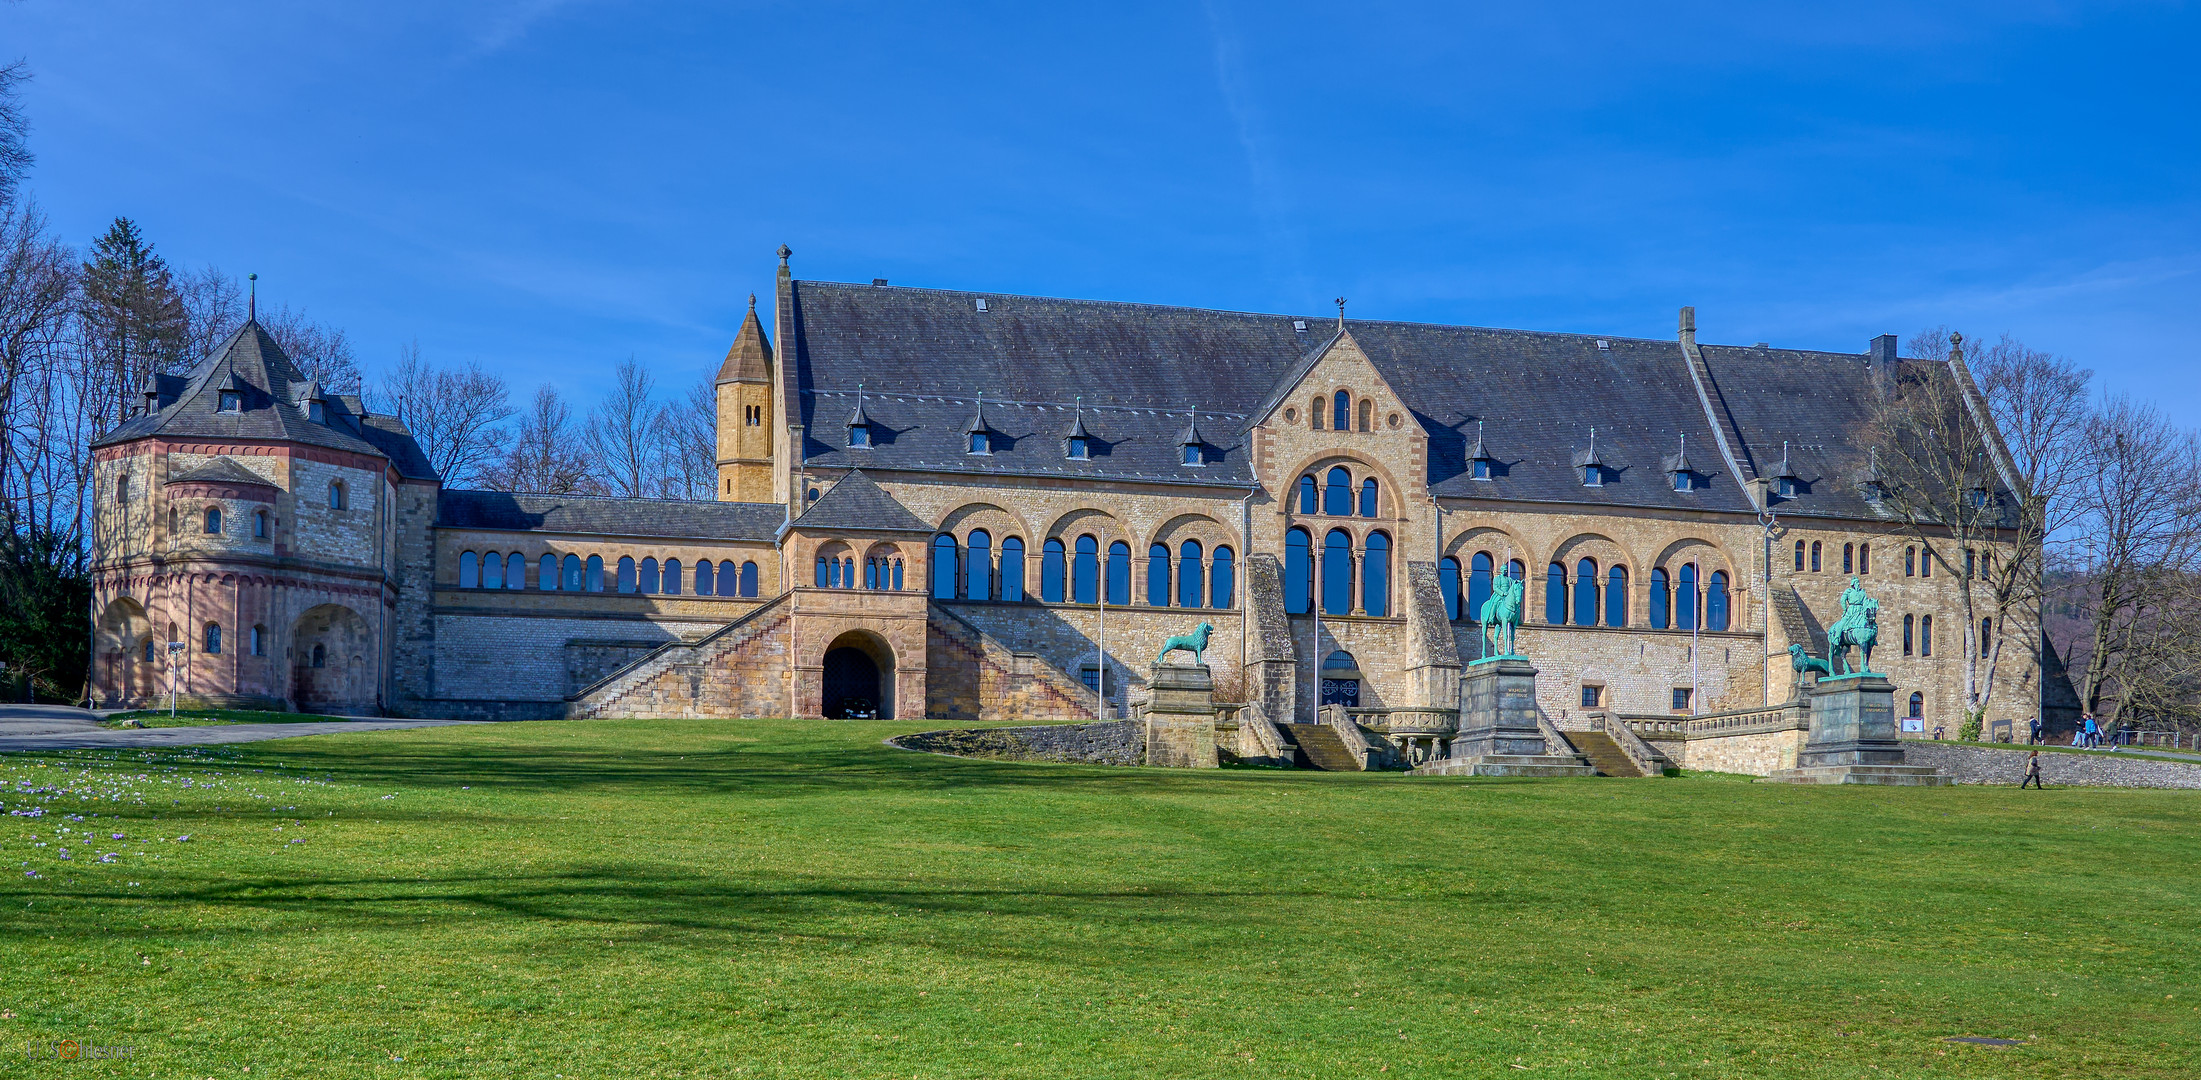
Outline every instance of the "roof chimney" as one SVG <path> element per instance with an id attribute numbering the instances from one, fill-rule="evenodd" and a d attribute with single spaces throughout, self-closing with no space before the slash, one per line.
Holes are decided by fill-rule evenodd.
<path id="1" fill-rule="evenodd" d="M 1883 334 L 1872 339 L 1868 348 L 1868 363 L 1877 366 L 1893 366 L 1898 358 L 1898 340 L 1895 334 Z"/>
<path id="2" fill-rule="evenodd" d="M 1679 338 L 1685 345 L 1695 345 L 1696 327 L 1694 306 L 1684 306 L 1679 309 Z"/>

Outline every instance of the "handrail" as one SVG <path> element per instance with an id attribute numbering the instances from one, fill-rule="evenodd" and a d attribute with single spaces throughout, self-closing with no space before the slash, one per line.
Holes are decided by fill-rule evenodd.
<path id="1" fill-rule="evenodd" d="M 1640 736 L 1692 739 L 1808 729 L 1808 715 L 1802 703 L 1794 701 L 1773 706 L 1761 706 L 1696 716 L 1673 716 L 1638 714 L 1610 714 L 1616 722 Z"/>
<path id="2" fill-rule="evenodd" d="M 576 691 L 565 696 L 564 701 L 580 702 L 617 680 L 677 649 L 697 650 L 706 647 L 721 637 L 759 618 L 785 604 L 789 594 L 783 594 L 756 607 L 706 635 L 691 641 L 677 638 L 666 642 Z"/>
<path id="3" fill-rule="evenodd" d="M 1614 713 L 1607 712 L 1599 714 L 1605 732 L 1639 770 L 1646 776 L 1658 776 L 1663 774 L 1669 762 L 1632 730 Z"/>

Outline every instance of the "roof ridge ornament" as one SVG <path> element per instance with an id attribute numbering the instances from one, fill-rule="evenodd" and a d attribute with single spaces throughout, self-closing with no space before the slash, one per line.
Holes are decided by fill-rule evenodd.
<path id="1" fill-rule="evenodd" d="M 1345 297 L 1339 296 L 1334 301 L 1338 310 L 1337 327 L 1340 332 L 1344 331 L 1345 327 L 1345 308 L 1348 300 Z"/>
<path id="2" fill-rule="evenodd" d="M 256 323 L 256 292 L 257 272 L 248 273 L 248 323 Z"/>

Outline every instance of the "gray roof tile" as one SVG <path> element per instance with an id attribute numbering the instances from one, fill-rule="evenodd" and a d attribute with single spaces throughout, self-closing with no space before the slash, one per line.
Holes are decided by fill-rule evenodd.
<path id="1" fill-rule="evenodd" d="M 437 527 L 710 540 L 771 541 L 786 517 L 780 504 L 637 499 L 445 489 L 439 494 Z"/>

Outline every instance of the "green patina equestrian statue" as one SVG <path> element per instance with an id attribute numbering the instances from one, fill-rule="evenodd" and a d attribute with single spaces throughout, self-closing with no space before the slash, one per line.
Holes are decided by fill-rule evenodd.
<path id="1" fill-rule="evenodd" d="M 1166 639 L 1156 661 L 1157 666 L 1162 664 L 1172 651 L 1181 650 L 1192 651 L 1195 655 L 1195 664 L 1204 667 L 1204 651 L 1215 628 L 1209 623 L 1203 621 L 1188 635 L 1173 636 Z"/>
<path id="2" fill-rule="evenodd" d="M 1841 594 L 1842 615 L 1828 630 L 1829 663 L 1835 668 L 1834 675 L 1870 674 L 1870 655 L 1877 638 L 1877 613 L 1880 603 L 1865 593 L 1858 577 L 1852 576 L 1849 587 Z M 1855 670 L 1848 670 L 1847 651 L 1853 644 L 1861 650 L 1861 664 Z"/>
<path id="3" fill-rule="evenodd" d="M 1501 574 L 1493 576 L 1491 594 L 1482 605 L 1477 617 L 1482 626 L 1483 659 L 1491 659 L 1501 633 L 1504 640 L 1497 656 L 1515 656 L 1515 631 L 1521 623 L 1525 587 L 1509 574 Z"/>

